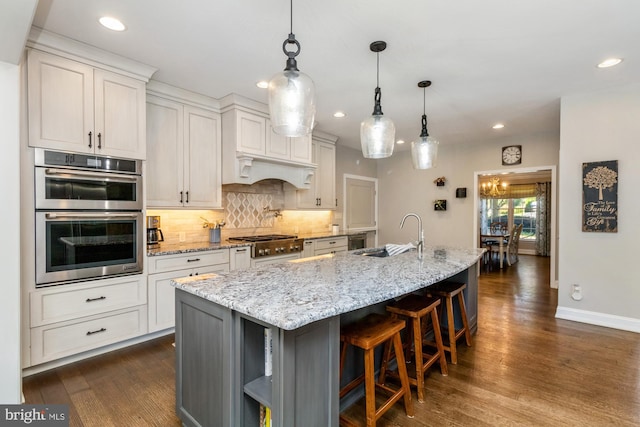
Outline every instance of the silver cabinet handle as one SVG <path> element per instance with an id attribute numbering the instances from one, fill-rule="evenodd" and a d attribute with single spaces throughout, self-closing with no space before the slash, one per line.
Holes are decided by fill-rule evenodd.
<path id="1" fill-rule="evenodd" d="M 44 218 L 51 219 L 81 219 L 94 218 L 98 219 L 113 218 L 136 218 L 136 214 L 127 214 L 105 213 L 96 212 L 94 213 L 71 213 L 67 214 L 63 213 L 46 213 Z"/>
<path id="2" fill-rule="evenodd" d="M 106 177 L 104 173 L 94 172 L 84 172 L 72 171 L 63 169 L 49 168 L 45 168 L 45 176 L 63 176 L 70 179 L 77 178 L 82 178 L 85 180 L 89 180 L 93 181 L 104 182 Z M 135 181 L 139 178 L 135 176 L 123 176 L 119 175 L 117 178 L 111 177 L 113 176 L 108 176 L 108 180 L 111 182 L 124 182 Z"/>

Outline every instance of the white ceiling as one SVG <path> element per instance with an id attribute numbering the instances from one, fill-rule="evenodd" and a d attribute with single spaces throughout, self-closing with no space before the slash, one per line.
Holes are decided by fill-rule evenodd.
<path id="1" fill-rule="evenodd" d="M 383 112 L 396 123 L 396 137 L 411 141 L 419 135 L 424 93 L 416 86 L 420 80 L 431 79 L 434 84 L 425 91 L 429 133 L 443 144 L 474 143 L 535 133 L 559 134 L 560 98 L 565 95 L 597 90 L 640 81 L 640 1 L 634 0 L 412 0 L 294 0 L 293 5 L 293 30 L 302 47 L 297 66 L 315 80 L 317 96 L 317 129 L 340 136 L 339 143 L 359 149 L 359 123 L 372 112 L 376 73 L 376 54 L 369 50 L 369 43 L 383 39 L 389 46 L 380 55 L 380 82 Z M 255 82 L 268 78 L 285 67 L 282 44 L 289 32 L 289 0 L 40 0 L 33 25 L 157 67 L 154 79 L 217 98 L 233 92 L 266 103 L 266 91 L 256 88 Z M 102 15 L 118 16 L 128 28 L 122 34 L 103 29 L 97 22 Z M 624 63 L 609 69 L 596 69 L 597 62 L 612 56 L 624 57 Z M 338 120 L 331 116 L 337 110 L 345 111 L 348 117 Z M 490 128 L 497 121 L 507 126 L 498 132 Z"/>

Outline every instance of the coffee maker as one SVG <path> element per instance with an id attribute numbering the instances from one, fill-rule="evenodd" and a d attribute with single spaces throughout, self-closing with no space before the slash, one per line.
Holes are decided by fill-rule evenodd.
<path id="1" fill-rule="evenodd" d="M 160 216 L 146 216 L 147 224 L 147 245 L 151 247 L 160 245 L 158 244 L 164 241 L 163 233 L 160 228 Z"/>

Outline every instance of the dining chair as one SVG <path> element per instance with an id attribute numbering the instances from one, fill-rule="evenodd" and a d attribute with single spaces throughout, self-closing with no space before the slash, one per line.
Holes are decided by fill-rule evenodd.
<path id="1" fill-rule="evenodd" d="M 511 260 L 513 256 L 514 262 L 518 261 L 518 252 L 519 240 L 521 232 L 522 232 L 523 224 L 519 224 L 513 227 L 509 236 L 506 242 L 504 242 L 501 254 L 499 246 L 495 246 L 495 252 L 501 257 L 506 257 L 507 265 L 511 266 L 512 264 Z"/>

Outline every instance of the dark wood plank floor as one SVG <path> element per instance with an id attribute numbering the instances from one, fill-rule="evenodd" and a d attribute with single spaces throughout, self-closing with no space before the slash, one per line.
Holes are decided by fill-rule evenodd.
<path id="1" fill-rule="evenodd" d="M 481 273 L 479 289 L 479 327 L 471 348 L 460 346 L 458 365 L 449 365 L 449 376 L 443 377 L 435 367 L 430 371 L 425 386 L 425 403 L 415 401 L 415 418 L 407 418 L 401 404 L 397 404 L 379 421 L 378 426 L 606 426 L 640 426 L 640 334 L 554 319 L 558 292 L 548 287 L 549 258 L 521 256 L 520 261 L 511 267 Z M 174 351 L 171 336 L 25 378 L 24 392 L 27 403 L 66 403 L 70 405 L 71 426 L 180 426 L 174 412 Z M 363 408 L 357 404 L 347 410 L 351 415 L 363 413 Z"/>

